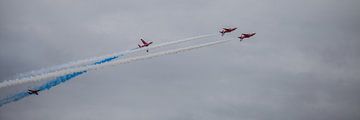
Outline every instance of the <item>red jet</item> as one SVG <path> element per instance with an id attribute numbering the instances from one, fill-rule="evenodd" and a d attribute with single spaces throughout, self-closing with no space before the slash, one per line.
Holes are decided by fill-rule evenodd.
<path id="1" fill-rule="evenodd" d="M 138 44 L 139 48 L 146 47 L 153 43 L 154 42 L 146 42 L 145 40 L 141 39 L 141 40 L 143 44 L 143 45 Z M 148 50 L 147 51 L 148 53 Z"/>
<path id="2" fill-rule="evenodd" d="M 28 92 L 27 93 L 31 95 L 31 94 L 35 94 L 38 95 L 38 92 L 41 90 L 34 90 L 28 89 Z"/>
<path id="3" fill-rule="evenodd" d="M 244 34 L 244 33 L 240 35 L 242 36 L 238 37 L 240 40 L 241 41 L 246 38 L 249 38 L 255 35 L 257 33 L 250 33 Z"/>
<path id="4" fill-rule="evenodd" d="M 233 31 L 237 29 L 238 28 L 223 28 L 223 30 L 222 31 L 218 31 L 222 34 L 222 36 L 226 33 L 232 32 Z"/>

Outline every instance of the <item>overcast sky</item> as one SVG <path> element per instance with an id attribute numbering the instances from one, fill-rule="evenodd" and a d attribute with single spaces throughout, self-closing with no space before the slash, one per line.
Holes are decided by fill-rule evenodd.
<path id="1" fill-rule="evenodd" d="M 141 37 L 158 43 L 194 36 L 218 32 L 223 27 L 239 27 L 237 31 L 228 36 L 236 37 L 243 32 L 257 32 L 256 36 L 240 43 L 235 39 L 231 42 L 194 51 L 116 66 L 90 72 L 45 92 L 41 92 L 39 96 L 30 96 L 20 101 L 8 104 L 0 108 L 0 120 L 96 120 L 100 119 L 109 120 L 117 119 L 128 120 L 289 120 L 360 120 L 360 110 L 360 4 L 360 0 L 188 0 L 81 0 L 0 0 L 0 81 L 13 78 L 16 74 L 82 59 L 136 47 Z M 32 83 L 9 88 L 0 89 L 0 99 L 16 93 L 41 84 L 42 83 Z M 204 39 L 212 42 L 220 37 Z"/>

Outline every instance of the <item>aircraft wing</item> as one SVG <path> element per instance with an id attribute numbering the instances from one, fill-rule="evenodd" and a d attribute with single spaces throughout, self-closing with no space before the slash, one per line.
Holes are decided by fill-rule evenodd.
<path id="1" fill-rule="evenodd" d="M 141 40 L 144 45 L 149 44 L 147 42 L 142 39 Z"/>

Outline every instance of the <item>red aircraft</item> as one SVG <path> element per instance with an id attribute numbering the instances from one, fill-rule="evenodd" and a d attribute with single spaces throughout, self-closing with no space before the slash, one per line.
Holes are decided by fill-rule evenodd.
<path id="1" fill-rule="evenodd" d="M 143 44 L 143 45 L 138 44 L 139 48 L 146 47 L 153 43 L 154 42 L 146 42 L 145 40 L 141 39 L 141 40 Z M 148 50 L 147 51 L 148 53 Z"/>
<path id="2" fill-rule="evenodd" d="M 38 92 L 41 90 L 34 90 L 28 89 L 28 92 L 27 93 L 31 95 L 31 94 L 35 94 L 38 95 Z"/>
<path id="3" fill-rule="evenodd" d="M 238 37 L 240 40 L 241 41 L 246 38 L 249 38 L 255 35 L 257 33 L 250 33 L 244 34 L 244 33 L 240 35 L 242 36 Z"/>
<path id="4" fill-rule="evenodd" d="M 222 34 L 222 36 L 226 33 L 232 32 L 233 31 L 237 29 L 238 28 L 223 28 L 223 30 L 222 31 L 218 31 Z"/>

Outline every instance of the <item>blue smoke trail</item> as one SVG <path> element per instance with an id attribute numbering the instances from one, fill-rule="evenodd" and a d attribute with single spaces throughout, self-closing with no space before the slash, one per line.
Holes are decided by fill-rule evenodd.
<path id="1" fill-rule="evenodd" d="M 33 89 L 35 90 L 39 90 L 39 92 L 41 91 L 48 90 L 55 86 L 59 85 L 59 84 L 67 81 L 78 76 L 87 72 L 88 71 L 80 71 L 82 72 L 77 72 L 73 73 L 58 77 L 36 88 Z M 17 101 L 22 99 L 31 95 L 27 92 L 21 92 L 14 95 L 1 100 L 0 101 L 0 107 L 8 103 Z M 123 55 L 119 55 L 121 56 L 116 56 L 110 57 L 94 63 L 93 65 L 101 64 L 107 62 L 111 61 L 118 58 Z"/>

